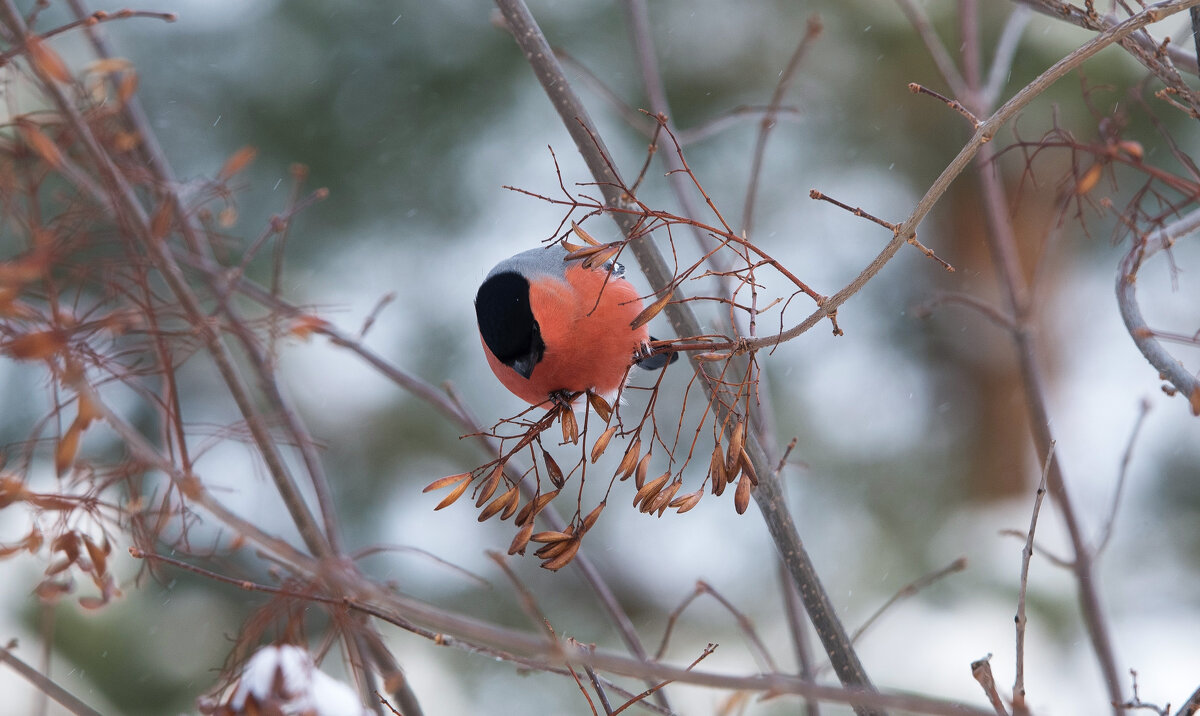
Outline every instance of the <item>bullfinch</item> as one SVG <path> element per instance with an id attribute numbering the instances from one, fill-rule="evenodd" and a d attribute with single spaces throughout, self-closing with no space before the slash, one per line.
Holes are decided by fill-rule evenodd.
<path id="1" fill-rule="evenodd" d="M 517 396 L 535 406 L 547 401 L 553 393 L 591 391 L 608 396 L 620 389 L 632 363 L 649 370 L 658 369 L 677 358 L 676 353 L 642 357 L 651 339 L 645 325 L 634 329 L 631 324 L 644 308 L 635 286 L 623 278 L 623 267 L 614 261 L 592 268 L 585 268 L 582 259 L 567 260 L 567 250 L 559 243 L 522 252 L 500 262 L 490 271 L 477 292 L 475 306 L 481 339 L 489 365 L 502 384 Z"/>

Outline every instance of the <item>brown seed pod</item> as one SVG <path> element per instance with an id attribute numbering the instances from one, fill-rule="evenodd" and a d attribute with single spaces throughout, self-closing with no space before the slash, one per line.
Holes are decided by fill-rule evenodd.
<path id="1" fill-rule="evenodd" d="M 239 173 L 249 165 L 256 157 L 257 151 L 254 147 L 248 146 L 243 146 L 232 154 L 222 167 L 218 174 L 219 179 L 223 181 L 227 180 Z"/>
<path id="2" fill-rule="evenodd" d="M 100 575 L 106 573 L 107 563 L 107 558 L 111 551 L 111 544 L 105 539 L 103 545 L 98 544 L 89 536 L 85 534 L 81 537 L 95 570 L 95 574 Z"/>
<path id="3" fill-rule="evenodd" d="M 651 453 L 647 453 L 639 462 L 636 470 L 635 483 L 638 489 L 640 489 L 644 486 L 648 471 L 649 464 L 651 457 Z"/>
<path id="4" fill-rule="evenodd" d="M 705 492 L 701 489 L 694 492 L 685 494 L 674 499 L 670 502 L 669 507 L 677 510 L 677 514 L 682 514 L 689 511 L 695 507 Z"/>
<path id="5" fill-rule="evenodd" d="M 542 453 L 543 460 L 550 480 L 556 488 L 561 489 L 565 482 L 562 471 L 550 454 L 543 448 Z"/>
<path id="6" fill-rule="evenodd" d="M 602 501 L 583 519 L 582 528 L 582 532 L 586 532 L 592 528 L 606 504 L 606 502 Z"/>
<path id="7" fill-rule="evenodd" d="M 748 507 L 751 490 L 751 482 L 747 475 L 743 474 L 739 480 L 735 493 L 734 505 L 736 510 L 739 515 L 744 513 Z"/>
<path id="8" fill-rule="evenodd" d="M 584 268 L 593 268 L 593 266 L 589 266 L 586 260 L 592 259 L 595 256 L 609 252 L 613 249 L 614 244 L 604 244 L 602 245 L 581 247 L 569 252 L 564 258 L 564 261 L 572 261 L 584 259 Z"/>
<path id="9" fill-rule="evenodd" d="M 593 237 L 572 220 L 571 224 L 572 230 L 575 235 L 586 243 L 592 246 L 597 246 L 601 243 Z"/>
<path id="10" fill-rule="evenodd" d="M 55 464 L 56 474 L 61 476 L 74 464 L 81 437 L 83 431 L 77 421 L 71 424 L 62 436 L 55 450 Z"/>
<path id="11" fill-rule="evenodd" d="M 612 411 L 611 407 L 604 398 L 593 392 L 589 391 L 587 395 L 592 408 L 605 423 L 608 423 L 611 417 Z"/>
<path id="12" fill-rule="evenodd" d="M 641 443 L 640 438 L 633 441 L 627 448 L 615 474 L 620 476 L 621 481 L 626 480 L 634 471 L 638 463 Z"/>
<path id="13" fill-rule="evenodd" d="M 726 485 L 733 484 L 738 478 L 741 473 L 741 462 L 738 458 L 731 467 L 728 463 L 725 466 L 725 481 Z"/>
<path id="14" fill-rule="evenodd" d="M 58 169 L 64 164 L 64 158 L 55 141 L 39 130 L 34 123 L 26 121 L 18 121 L 17 129 L 25 143 L 44 161 L 53 168 Z"/>
<path id="15" fill-rule="evenodd" d="M 744 446 L 745 428 L 745 424 L 744 420 L 739 420 L 732 431 L 728 448 L 726 454 L 726 473 L 734 473 L 734 468 L 740 460 L 740 454 Z M 732 476 L 728 478 L 732 481 Z"/>
<path id="16" fill-rule="evenodd" d="M 562 430 L 563 442 L 577 443 L 579 438 L 579 433 L 578 424 L 573 411 L 570 406 L 565 405 L 560 408 L 560 422 Z"/>
<path id="17" fill-rule="evenodd" d="M 574 538 L 573 527 L 569 526 L 563 533 L 567 534 L 568 539 L 553 542 L 545 544 L 535 551 L 535 556 L 545 559 L 554 557 L 560 554 L 568 548 L 570 542 Z"/>
<path id="18" fill-rule="evenodd" d="M 619 243 L 601 247 L 585 259 L 582 263 L 583 268 L 589 269 L 593 269 L 604 266 L 618 254 L 623 246 Z"/>
<path id="19" fill-rule="evenodd" d="M 28 35 L 26 39 L 26 48 L 30 59 L 37 68 L 59 82 L 70 82 L 72 77 L 67 65 L 56 52 L 37 35 Z"/>
<path id="20" fill-rule="evenodd" d="M 647 514 L 657 512 L 660 518 L 666 509 L 669 503 L 682 486 L 682 482 L 677 478 L 647 501 L 643 503 L 644 510 Z"/>
<path id="21" fill-rule="evenodd" d="M 661 312 L 670 301 L 673 296 L 673 290 L 672 290 L 657 300 L 638 314 L 631 323 L 631 328 L 636 329 L 640 328 L 651 320 L 660 312 Z"/>
<path id="22" fill-rule="evenodd" d="M 123 105 L 130 100 L 137 88 L 139 80 L 136 72 L 132 70 L 124 72 L 121 78 L 118 89 L 118 99 Z"/>
<path id="23" fill-rule="evenodd" d="M 440 510 L 452 504 L 462 496 L 470 484 L 470 480 L 464 480 L 456 487 L 435 507 L 435 511 Z"/>
<path id="24" fill-rule="evenodd" d="M 516 523 L 522 525 L 531 520 L 551 501 L 559 494 L 560 490 L 556 490 L 538 495 L 527 503 L 520 511 L 517 516 Z"/>
<path id="25" fill-rule="evenodd" d="M 1086 194 L 1092 190 L 1098 182 L 1102 175 L 1103 169 L 1103 165 L 1098 162 L 1092 165 L 1083 175 L 1079 180 L 1075 188 L 1075 193 L 1078 195 Z"/>
<path id="26" fill-rule="evenodd" d="M 718 443 L 714 448 L 711 458 L 709 474 L 711 481 L 711 486 L 712 494 L 719 497 L 723 492 L 727 483 L 725 467 L 724 454 L 721 445 Z"/>
<path id="27" fill-rule="evenodd" d="M 67 345 L 67 337 L 65 331 L 53 330 L 33 332 L 21 335 L 9 341 L 2 346 L 3 350 L 13 357 L 19 360 L 35 360 L 47 358 L 63 350 Z"/>
<path id="28" fill-rule="evenodd" d="M 613 425 L 608 428 L 602 433 L 600 437 L 596 439 L 591 452 L 591 463 L 594 464 L 605 451 L 617 431 L 617 426 Z"/>
<path id="29" fill-rule="evenodd" d="M 437 490 L 470 478 L 472 473 L 468 472 L 466 473 L 461 473 L 437 479 L 425 487 L 421 492 L 426 493 Z"/>
<path id="30" fill-rule="evenodd" d="M 581 542 L 579 538 L 566 542 L 567 548 L 555 557 L 546 560 L 540 566 L 551 571 L 557 571 L 571 562 L 578 552 Z"/>
<path id="31" fill-rule="evenodd" d="M 479 522 L 483 522 L 500 513 L 503 511 L 507 511 L 519 501 L 519 491 L 517 487 L 513 486 L 503 494 L 496 498 L 485 507 L 477 518 Z M 502 517 L 502 519 L 507 519 L 507 517 Z"/>
<path id="32" fill-rule="evenodd" d="M 519 554 L 523 555 L 532 535 L 533 522 L 530 522 L 520 528 L 509 547 L 508 555 Z"/>
<path id="33" fill-rule="evenodd" d="M 1144 156 L 1144 151 L 1143 147 L 1139 142 L 1130 140 L 1122 140 L 1117 142 L 1118 149 L 1132 158 L 1137 161 L 1141 161 Z"/>
<path id="34" fill-rule="evenodd" d="M 530 541 L 539 543 L 550 544 L 570 539 L 572 535 L 566 532 L 554 531 L 544 531 L 532 535 Z"/>
<path id="35" fill-rule="evenodd" d="M 740 454 L 740 462 L 744 475 L 748 476 L 754 488 L 758 486 L 758 480 L 757 473 L 749 456 L 745 449 L 743 448 Z"/>
<path id="36" fill-rule="evenodd" d="M 645 503 L 653 498 L 666 484 L 671 475 L 670 471 L 667 472 L 639 488 L 633 501 L 633 506 L 636 507 L 641 503 L 643 504 L 643 511 L 648 511 L 644 509 Z"/>
<path id="37" fill-rule="evenodd" d="M 505 463 L 498 463 L 489 475 L 483 482 L 479 493 L 476 500 L 475 507 L 480 507 L 492 497 L 500 483 L 504 472 L 505 467 Z"/>
<path id="38" fill-rule="evenodd" d="M 520 497 L 518 488 L 514 485 L 511 491 L 515 491 L 512 498 L 510 500 L 505 506 L 501 516 L 502 521 L 509 519 L 517 510 L 518 506 L 520 503 Z"/>

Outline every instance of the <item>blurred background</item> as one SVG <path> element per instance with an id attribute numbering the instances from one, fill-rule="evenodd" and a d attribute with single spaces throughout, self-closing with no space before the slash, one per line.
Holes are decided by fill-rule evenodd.
<path id="1" fill-rule="evenodd" d="M 555 234 L 563 210 L 503 187 L 557 194 L 553 149 L 567 185 L 591 180 L 522 56 L 483 0 L 347 2 L 343 0 L 146 0 L 136 8 L 178 12 L 177 23 L 135 19 L 104 25 L 116 51 L 138 67 L 141 98 L 176 173 L 187 185 L 214 174 L 238 147 L 253 145 L 258 159 L 237 180 L 235 235 L 249 241 L 288 200 L 293 162 L 310 168 L 309 186 L 331 192 L 296 220 L 286 248 L 284 294 L 353 333 L 386 294 L 396 294 L 367 335 L 367 346 L 433 384 L 451 383 L 489 425 L 524 408 L 491 376 L 479 347 L 471 305 L 476 286 L 495 262 Z M 1013 629 L 1022 542 L 998 531 L 1027 528 L 1038 476 L 1013 350 L 1004 332 L 966 308 L 941 305 L 926 319 L 918 309 L 943 291 L 961 291 L 1000 305 L 974 178 L 968 171 L 920 228 L 920 239 L 956 268 L 954 274 L 907 248 L 839 312 L 840 338 L 825 323 L 761 359 L 780 445 L 799 438 L 785 477 L 796 522 L 842 618 L 852 630 L 902 586 L 963 556 L 969 567 L 893 607 L 860 641 L 860 656 L 876 685 L 986 705 L 968 665 L 990 653 L 1002 693 L 1013 680 Z M 1122 208 L 1143 181 L 1131 173 L 1107 179 L 1079 202 L 1064 202 L 1071 156 L 1064 150 L 1039 155 L 1030 172 L 1017 150 L 1002 157 L 1029 273 L 1040 272 L 1039 329 L 1058 452 L 1088 534 L 1098 539 L 1109 516 L 1122 458 L 1144 400 L 1150 407 L 1130 461 L 1114 534 L 1097 568 L 1120 669 L 1136 669 L 1143 700 L 1181 703 L 1200 682 L 1200 424 L 1181 399 L 1168 397 L 1122 327 L 1111 288 L 1124 245 L 1100 197 Z M 765 106 L 811 15 L 818 13 L 826 29 L 804 60 L 768 147 L 752 238 L 821 293 L 832 294 L 861 270 L 891 237 L 886 230 L 807 196 L 812 188 L 891 221 L 901 220 L 969 135 L 962 118 L 934 99 L 910 94 L 909 81 L 948 92 L 909 23 L 892 3 L 658 0 L 649 7 L 674 121 L 684 131 L 707 128 L 739 107 Z M 470 469 L 489 458 L 427 407 L 341 348 L 294 340 L 282 356 L 284 375 L 326 457 L 350 548 L 402 546 L 365 559 L 367 572 L 413 596 L 515 627 L 527 627 L 511 589 L 484 551 L 508 548 L 511 524 L 480 523 L 466 501 L 434 514 L 439 496 L 419 492 L 434 478 Z M 177 572 L 170 583 L 125 584 L 125 596 L 100 611 L 83 612 L 71 598 L 46 609 L 28 591 L 44 564 L 21 556 L 2 564 L 0 638 L 19 637 L 21 655 L 35 663 L 46 638 L 53 644 L 52 675 L 105 714 L 194 713 L 194 698 L 212 687 L 244 620 L 265 598 Z M 586 545 L 653 652 L 672 610 L 702 578 L 751 617 L 782 670 L 795 668 L 777 587 L 774 549 L 755 507 L 739 518 L 729 497 L 703 500 L 693 512 L 654 519 L 627 508 L 633 490 L 623 483 Z M 1058 127 L 1095 142 L 1099 118 L 1116 114 L 1156 167 L 1182 172 L 1148 117 L 1151 109 L 1184 152 L 1197 149 L 1194 122 L 1145 93 L 1145 106 L 1130 97 L 1145 70 L 1110 48 L 1041 97 L 995 140 L 999 149 Z M 621 3 L 535 2 L 530 5 L 550 40 L 579 63 L 568 68 L 624 176 L 633 177 L 646 156 L 646 126 L 630 127 L 579 65 L 632 107 L 647 107 Z M 386 633 L 428 714 L 587 712 L 574 682 L 437 647 L 401 631 Z M 1067 572 L 1035 557 L 1031 574 L 1026 680 L 1030 705 L 1041 714 L 1093 714 L 1105 709 L 1104 691 Z M 740 221 L 758 122 L 750 113 L 686 143 L 688 163 L 732 224 Z M 1144 268 L 1138 288 L 1150 325 L 1190 336 L 1200 327 L 1200 247 L 1191 239 Z M 576 573 L 545 573 L 531 557 L 512 562 L 560 634 L 618 649 L 620 642 Z M 269 481 L 240 442 L 214 443 L 199 466 L 229 505 L 294 538 Z M 702 597 L 681 618 L 667 656 L 689 664 L 709 641 L 721 644 L 703 668 L 741 674 L 761 670 L 728 611 Z M 18 445 L 50 404 L 40 368 L 0 359 L 0 445 Z M 1053 19 L 1034 14 L 1022 37 L 1004 99 L 1090 36 Z M 228 425 L 236 414 L 210 366 L 197 362 L 180 372 L 187 418 L 201 425 Z M 676 685 L 668 690 L 680 713 L 720 713 L 730 694 Z M 1038 528 L 1038 544 L 1058 556 L 1070 553 L 1058 513 L 1047 501 Z M 1 668 L 0 689 L 17 714 L 33 712 L 36 691 Z M 678 211 L 656 161 L 639 196 L 652 206 Z M 923 2 L 948 48 L 958 47 L 953 3 Z M 983 2 L 986 60 L 1013 5 Z M 72 65 L 89 60 L 80 38 L 67 34 L 53 44 Z M 748 704 L 746 714 L 794 713 L 794 699 Z M 666 390 L 680 396 L 687 378 L 681 362 L 666 377 Z M 616 238 L 615 226 L 599 217 L 586 225 L 602 241 Z M 118 545 L 116 571 L 130 581 L 138 568 Z M 232 563 L 230 574 L 264 579 L 260 565 Z M 1200 360 L 1195 344 L 1171 346 L 1195 370 Z M 798 298 L 785 316 L 789 326 L 812 309 Z M 1166 23 L 1155 35 L 1186 36 L 1182 19 Z M 423 550 L 485 579 L 483 584 L 422 554 Z M 55 2 L 42 18 L 46 28 L 67 16 Z M 22 531 L 0 512 L 0 540 Z M 783 280 L 766 278 L 766 291 L 788 296 Z M 681 252 L 695 253 L 689 236 L 676 235 Z M 629 257 L 630 278 L 647 288 Z"/>

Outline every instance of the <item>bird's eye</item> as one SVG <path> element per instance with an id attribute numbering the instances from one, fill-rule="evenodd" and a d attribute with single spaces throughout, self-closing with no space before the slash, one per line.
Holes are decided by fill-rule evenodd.
<path id="1" fill-rule="evenodd" d="M 625 271 L 624 265 L 616 261 L 608 261 L 606 266 L 611 274 L 615 277 L 622 277 Z"/>

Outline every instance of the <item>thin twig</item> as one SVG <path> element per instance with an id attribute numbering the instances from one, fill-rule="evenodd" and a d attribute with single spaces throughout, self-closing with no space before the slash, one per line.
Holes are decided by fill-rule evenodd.
<path id="1" fill-rule="evenodd" d="M 961 102 L 947 97 L 923 85 L 911 81 L 908 85 L 910 92 L 917 94 L 922 94 L 933 97 L 939 100 L 968 120 L 973 129 L 977 129 L 980 123 L 979 119 L 965 106 Z"/>
<path id="2" fill-rule="evenodd" d="M 1016 662 L 1012 701 L 1015 714 L 1027 714 L 1028 710 L 1025 701 L 1026 693 L 1024 683 L 1024 652 L 1026 623 L 1026 602 L 1030 564 L 1034 553 L 1035 531 L 1041 506 L 1046 490 L 1047 477 L 1052 461 L 1054 446 L 1052 442 L 1050 448 L 1043 462 L 1044 466 L 1036 493 L 1030 523 L 1022 553 L 1017 610 L 1015 618 L 1016 640 Z"/>
<path id="3" fill-rule="evenodd" d="M 743 205 L 741 235 L 746 236 L 753 236 L 753 220 L 759 182 L 769 134 L 776 124 L 776 117 L 794 76 L 813 41 L 821 34 L 823 27 L 818 16 L 814 15 L 807 20 L 805 32 L 781 74 L 771 98 L 766 112 L 761 119 L 752 156 L 748 185 Z"/>
<path id="4" fill-rule="evenodd" d="M 1020 41 L 1022 35 L 1032 16 L 1032 12 L 1027 7 L 1018 6 L 1011 11 L 995 47 L 987 81 L 981 93 L 980 103 L 985 106 L 994 106 L 998 100 L 1005 84 L 1008 80 Z"/>
<path id="5" fill-rule="evenodd" d="M 101 716 L 100 712 L 93 709 L 58 684 L 11 653 L 16 643 L 12 642 L 0 649 L 0 661 L 31 683 L 41 692 L 77 716 Z"/>
<path id="6" fill-rule="evenodd" d="M 1200 687 L 1198 687 L 1176 713 L 1175 716 L 1194 716 L 1200 709 Z"/>
<path id="7" fill-rule="evenodd" d="M 971 669 L 972 675 L 981 686 L 994 710 L 995 716 L 1009 716 L 1003 701 L 999 696 L 990 665 L 991 654 L 984 658 L 971 663 Z"/>
<path id="8" fill-rule="evenodd" d="M 916 595 L 922 590 L 948 576 L 965 570 L 967 566 L 967 558 L 960 557 L 943 568 L 922 576 L 901 588 L 885 602 L 857 629 L 853 632 L 851 639 L 857 642 L 866 631 L 885 613 L 898 602 Z"/>
<path id="9" fill-rule="evenodd" d="M 954 95 L 960 97 L 966 97 L 967 84 L 947 49 L 935 32 L 924 10 L 912 0 L 895 0 L 921 38 L 941 75 Z"/>
<path id="10" fill-rule="evenodd" d="M 1140 403 L 1139 412 L 1122 457 L 1110 509 L 1095 550 L 1097 556 L 1103 553 L 1109 542 L 1114 531 L 1114 527 L 1135 445 L 1151 406 L 1148 400 L 1144 400 Z"/>
<path id="11" fill-rule="evenodd" d="M 1140 352 L 1165 380 L 1169 382 L 1188 403 L 1193 415 L 1200 415 L 1200 380 L 1186 369 L 1161 343 L 1146 323 L 1136 297 L 1137 273 L 1147 259 L 1170 247 L 1179 239 L 1200 227 L 1200 208 L 1189 213 L 1172 224 L 1135 241 L 1120 263 L 1117 274 L 1115 288 L 1119 310 L 1127 330 Z"/>

